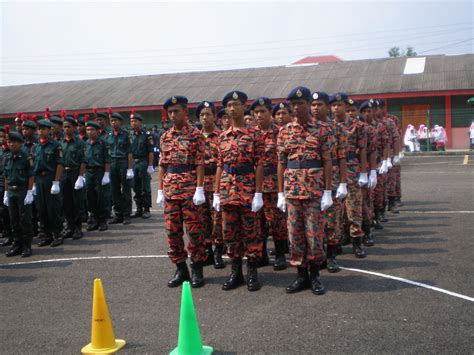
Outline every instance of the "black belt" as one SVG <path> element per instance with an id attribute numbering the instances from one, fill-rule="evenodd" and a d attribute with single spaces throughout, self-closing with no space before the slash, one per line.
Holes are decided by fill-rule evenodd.
<path id="1" fill-rule="evenodd" d="M 346 158 L 347 160 L 354 159 L 358 158 L 357 154 L 355 153 L 357 152 L 350 151 L 346 153 Z"/>
<path id="2" fill-rule="evenodd" d="M 277 166 L 275 165 L 272 165 L 264 167 L 264 176 L 272 175 L 277 173 Z"/>
<path id="3" fill-rule="evenodd" d="M 78 167 L 72 167 L 66 166 L 65 165 L 64 170 L 68 171 L 73 170 L 77 170 L 80 168 Z"/>
<path id="4" fill-rule="evenodd" d="M 207 176 L 215 175 L 216 174 L 217 166 L 215 165 L 211 165 L 209 166 L 205 166 L 205 170 L 204 175 Z"/>
<path id="5" fill-rule="evenodd" d="M 86 170 L 90 172 L 100 171 L 104 170 L 104 167 L 86 167 Z"/>
<path id="6" fill-rule="evenodd" d="M 111 160 L 118 161 L 124 160 L 128 160 L 128 157 L 111 157 Z"/>
<path id="7" fill-rule="evenodd" d="M 245 175 L 250 173 L 254 173 L 255 171 L 253 164 L 249 163 L 245 164 L 233 166 L 226 164 L 224 164 L 224 172 L 225 170 L 228 174 L 237 175 Z"/>
<path id="8" fill-rule="evenodd" d="M 180 164 L 178 165 L 171 165 L 166 168 L 167 173 L 181 173 L 188 172 L 196 170 L 196 165 L 186 164 Z"/>
<path id="9" fill-rule="evenodd" d="M 9 185 L 8 188 L 9 191 L 22 191 L 27 190 L 27 187 L 25 186 L 19 186 L 13 185 Z"/>
<path id="10" fill-rule="evenodd" d="M 141 158 L 134 158 L 134 162 L 140 162 L 148 159 L 146 158 L 148 157 L 143 157 Z"/>
<path id="11" fill-rule="evenodd" d="M 304 169 L 317 168 L 321 168 L 323 165 L 322 161 L 318 160 L 303 160 L 301 161 L 289 161 L 287 165 L 288 170 L 289 169 Z"/>

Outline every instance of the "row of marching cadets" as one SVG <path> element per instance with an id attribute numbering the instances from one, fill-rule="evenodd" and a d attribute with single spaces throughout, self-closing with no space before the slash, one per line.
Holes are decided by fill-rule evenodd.
<path id="1" fill-rule="evenodd" d="M 268 97 L 258 97 L 247 109 L 247 94 L 237 90 L 229 92 L 222 100 L 223 109 L 217 111 L 212 102 L 202 101 L 195 112 L 203 127 L 199 131 L 188 119 L 188 98 L 174 95 L 165 102 L 164 107 L 173 126 L 160 137 L 161 153 L 158 172 L 157 204 L 163 206 L 170 259 L 176 267 L 175 275 L 168 281 L 168 287 L 176 287 L 189 279 L 193 288 L 201 287 L 205 283 L 203 266 L 213 264 L 216 269 L 226 268 L 222 256 L 226 253 L 231 263 L 230 274 L 222 286 L 222 290 L 231 290 L 245 283 L 249 291 L 259 290 L 262 286 L 258 276 L 258 268 L 269 264 L 267 240 L 271 235 L 275 248 L 274 270 L 282 270 L 287 267 L 285 254 L 289 251 L 291 265 L 297 268 L 297 278 L 285 289 L 288 294 L 310 288 L 314 294 L 325 294 L 325 288 L 320 278 L 320 270 L 326 268 L 331 274 L 341 270 L 336 260 L 344 243 L 350 243 L 355 258 L 366 258 L 365 248 L 375 245 L 371 228 L 383 229 L 386 209 L 398 214 L 401 194 L 400 183 L 400 132 L 398 118 L 387 114 L 382 100 L 372 100 L 356 103 L 344 93 L 329 95 L 323 92 L 311 92 L 307 87 L 297 87 L 288 94 L 287 101 L 274 104 Z M 185 228 L 190 238 L 186 249 L 183 238 Z M 188 252 L 191 259 L 191 274 L 187 265 Z M 218 118 L 222 123 L 222 130 L 218 129 L 215 123 Z M 243 264 L 245 257 L 247 274 L 244 279 Z"/>
<path id="2" fill-rule="evenodd" d="M 93 116 L 80 117 L 76 114 L 72 116 L 63 111 L 60 116 L 52 116 L 46 108 L 44 119 L 18 114 L 15 131 L 10 131 L 8 124 L 0 128 L 1 159 L 0 184 L 2 198 L 0 206 L 1 226 L 3 240 L 0 247 L 11 247 L 6 252 L 7 257 L 19 255 L 26 257 L 32 256 L 32 238 L 38 235 L 38 247 L 56 247 L 62 245 L 67 237 L 76 240 L 83 237 L 82 223 L 87 223 L 86 231 L 106 231 L 109 224 L 130 224 L 133 217 L 150 218 L 151 198 L 150 178 L 154 171 L 153 164 L 154 138 L 142 126 L 143 117 L 134 111 L 130 116 L 131 130 L 123 128 L 124 117 L 119 112 L 93 112 Z M 137 209 L 132 216 L 132 189 Z M 109 119 L 111 125 L 110 130 L 106 123 Z"/>

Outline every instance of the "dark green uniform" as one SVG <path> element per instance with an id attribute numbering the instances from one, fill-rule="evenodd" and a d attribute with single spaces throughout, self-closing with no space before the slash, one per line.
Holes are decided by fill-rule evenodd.
<path id="1" fill-rule="evenodd" d="M 105 188 L 108 184 L 102 187 L 102 180 L 105 170 L 105 165 L 110 163 L 110 155 L 109 148 L 105 139 L 98 138 L 95 142 L 90 139 L 86 142 L 85 162 L 86 160 L 86 173 L 85 175 L 86 181 L 87 206 L 94 224 L 97 223 L 105 222 L 108 216 L 107 205 L 108 202 Z"/>
<path id="2" fill-rule="evenodd" d="M 104 197 L 106 201 L 106 205 L 105 206 L 107 213 L 107 218 L 111 218 L 112 204 L 112 197 L 111 184 L 106 184 L 108 185 L 102 186 L 103 192 L 102 192 Z M 99 129 L 99 138 L 105 140 L 105 141 L 108 146 L 108 139 L 110 131 L 109 127 L 104 128 L 106 129 Z"/>
<path id="3" fill-rule="evenodd" d="M 27 148 L 28 152 L 32 157 L 34 162 L 35 154 L 35 147 L 37 143 L 38 145 L 38 135 L 33 135 L 30 140 L 25 137 L 25 139 L 24 146 Z M 34 202 L 32 205 L 32 221 L 33 235 L 35 236 L 39 233 L 38 227 L 39 223 L 38 219 L 38 215 L 36 205 Z M 42 231 L 45 229 L 41 226 L 40 230 Z"/>
<path id="4" fill-rule="evenodd" d="M 84 200 L 85 188 L 75 190 L 74 186 L 79 176 L 81 164 L 85 163 L 85 144 L 79 136 L 75 135 L 68 140 L 66 136 L 61 142 L 63 153 L 63 158 L 64 168 L 60 184 L 63 197 L 63 209 L 67 225 L 63 236 L 68 237 L 72 236 L 76 229 L 81 230 L 82 220 L 84 213 Z"/>
<path id="5" fill-rule="evenodd" d="M 154 139 L 152 133 L 141 128 L 139 131 L 133 130 L 130 133 L 132 144 L 132 151 L 134 162 L 133 168 L 134 172 L 133 191 L 134 189 L 134 198 L 138 212 L 140 213 L 144 210 L 148 212 L 151 207 L 151 187 L 150 176 L 147 171 L 148 167 L 148 154 L 154 152 Z"/>
<path id="6" fill-rule="evenodd" d="M 62 199 L 61 194 L 51 194 L 51 189 L 56 173 L 58 165 L 63 165 L 63 153 L 61 144 L 50 137 L 43 143 L 41 142 L 35 146 L 34 163 L 34 169 L 36 188 L 36 203 L 40 224 L 44 229 L 46 236 L 44 243 L 40 242 L 40 245 L 48 245 L 52 237 L 59 240 L 62 229 L 63 222 L 62 207 Z"/>
<path id="7" fill-rule="evenodd" d="M 14 243 L 22 248 L 31 247 L 31 242 L 33 235 L 31 221 L 32 204 L 25 205 L 24 201 L 27 194 L 29 177 L 33 176 L 33 162 L 32 157 L 26 148 L 22 147 L 19 152 L 15 154 L 8 152 L 6 156 L 4 175 L 8 186 L 8 207 L 12 232 Z"/>
<path id="8" fill-rule="evenodd" d="M 4 167 L 6 160 L 7 155 L 9 151 L 7 147 L 0 147 L 0 195 L 1 199 L 0 204 L 0 224 L 2 236 L 3 238 L 7 238 L 1 243 L 0 242 L 0 247 L 12 245 L 13 239 L 11 232 L 10 221 L 8 207 L 3 204 L 3 199 L 5 190 L 4 181 Z"/>

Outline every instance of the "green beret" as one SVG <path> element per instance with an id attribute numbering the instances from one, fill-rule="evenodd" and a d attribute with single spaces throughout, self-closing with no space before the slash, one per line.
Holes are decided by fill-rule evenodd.
<path id="1" fill-rule="evenodd" d="M 10 135 L 8 136 L 10 141 L 24 142 L 24 138 L 19 132 L 15 131 L 8 134 Z"/>
<path id="2" fill-rule="evenodd" d="M 87 127 L 92 127 L 98 130 L 100 129 L 100 125 L 97 122 L 93 121 L 89 121 L 86 126 Z"/>
<path id="3" fill-rule="evenodd" d="M 62 125 L 63 123 L 62 119 L 61 118 L 61 117 L 56 116 L 52 116 L 50 120 L 52 123 Z"/>
<path id="4" fill-rule="evenodd" d="M 75 117 L 70 116 L 66 116 L 64 120 L 65 121 L 69 122 L 70 123 L 74 126 L 77 126 L 77 123 L 75 119 L 73 118 Z"/>
<path id="5" fill-rule="evenodd" d="M 22 126 L 26 128 L 37 129 L 37 125 L 36 122 L 35 122 L 31 120 L 26 120 L 28 121 L 23 122 Z"/>
<path id="6" fill-rule="evenodd" d="M 43 119 L 39 121 L 38 124 L 39 127 L 52 128 L 53 128 L 53 123 L 47 120 Z"/>

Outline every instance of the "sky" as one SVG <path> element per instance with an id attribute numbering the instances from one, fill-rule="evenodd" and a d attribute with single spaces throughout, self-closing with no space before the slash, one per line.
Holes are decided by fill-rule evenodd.
<path id="1" fill-rule="evenodd" d="M 45 82 L 79 80 L 190 71 L 201 71 L 288 65 L 308 55 L 335 55 L 344 60 L 352 60 L 388 57 L 387 51 L 394 46 L 405 48 L 411 45 L 419 55 L 474 53 L 474 7 L 472 1 L 313 1 L 221 1 L 217 2 L 185 1 L 125 1 L 121 2 L 103 1 L 74 2 L 70 1 L 40 2 L 8 1 L 0 0 L 1 22 L 0 71 L 0 86 L 18 85 Z"/>

